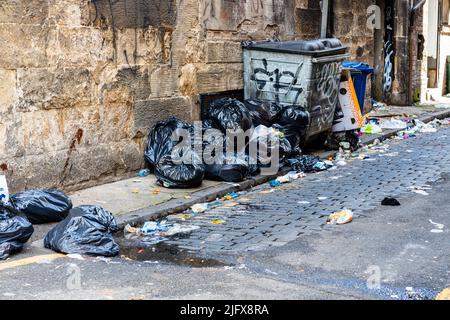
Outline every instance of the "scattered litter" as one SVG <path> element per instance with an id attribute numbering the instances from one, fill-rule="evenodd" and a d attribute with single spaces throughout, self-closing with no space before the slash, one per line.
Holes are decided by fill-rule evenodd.
<path id="1" fill-rule="evenodd" d="M 190 199 L 193 197 L 191 196 L 187 195 L 183 197 L 186 199 Z"/>
<path id="2" fill-rule="evenodd" d="M 329 169 L 333 166 L 332 162 L 328 161 L 329 160 L 324 161 L 320 159 L 320 158 L 316 156 L 305 155 L 301 155 L 294 158 L 291 158 L 287 160 L 288 163 L 292 169 L 297 172 L 305 172 L 303 173 L 324 171 Z"/>
<path id="3" fill-rule="evenodd" d="M 210 223 L 216 225 L 218 225 L 226 223 L 226 221 L 217 219 L 215 220 L 211 220 Z"/>
<path id="4" fill-rule="evenodd" d="M 336 155 L 335 162 L 337 166 L 346 166 L 347 164 L 344 153 L 342 149 L 340 149 L 339 153 Z"/>
<path id="5" fill-rule="evenodd" d="M 143 181 L 139 179 L 138 179 L 134 179 L 133 182 L 135 183 L 139 183 Z"/>
<path id="6" fill-rule="evenodd" d="M 67 257 L 72 259 L 81 260 L 85 260 L 82 255 L 76 253 L 74 254 L 68 254 Z"/>
<path id="7" fill-rule="evenodd" d="M 382 200 L 381 204 L 385 206 L 399 206 L 401 205 L 399 201 L 396 199 L 392 197 L 386 197 Z"/>
<path id="8" fill-rule="evenodd" d="M 367 124 L 361 128 L 361 132 L 368 134 L 377 134 L 382 132 L 382 128 L 378 125 L 373 123 L 368 123 L 370 124 Z"/>
<path id="9" fill-rule="evenodd" d="M 403 121 L 398 119 L 392 118 L 392 119 L 382 122 L 381 126 L 381 129 L 395 130 L 400 129 L 400 130 L 408 128 L 407 127 L 407 123 Z"/>
<path id="10" fill-rule="evenodd" d="M 269 180 L 269 185 L 274 188 L 277 187 L 281 186 L 283 184 L 275 179 L 270 181 Z"/>
<path id="11" fill-rule="evenodd" d="M 275 272 L 270 270 L 271 269 L 265 269 L 265 272 L 269 274 L 276 275 L 277 275 L 279 274 Z"/>
<path id="12" fill-rule="evenodd" d="M 327 222 L 329 224 L 337 224 L 339 225 L 348 223 L 352 221 L 353 219 L 353 213 L 351 210 L 345 209 L 343 211 L 337 212 L 330 215 Z"/>
<path id="13" fill-rule="evenodd" d="M 195 225 L 188 225 L 174 224 L 174 225 L 170 227 L 167 231 L 163 232 L 162 232 L 158 235 L 165 237 L 173 236 L 173 235 L 181 233 L 189 233 L 195 230 L 200 229 L 200 227 Z"/>
<path id="14" fill-rule="evenodd" d="M 136 188 L 134 188 L 130 191 L 134 194 L 136 194 L 140 193 L 140 189 Z"/>
<path id="15" fill-rule="evenodd" d="M 160 194 L 161 190 L 159 189 L 154 189 L 152 192 L 152 194 L 156 195 Z"/>
<path id="16" fill-rule="evenodd" d="M 223 207 L 228 207 L 226 208 L 234 207 L 240 204 L 237 202 L 228 202 L 224 204 Z"/>
<path id="17" fill-rule="evenodd" d="M 224 200 L 231 200 L 236 198 L 240 196 L 240 194 L 238 193 L 232 192 L 234 193 L 230 193 L 224 196 L 223 199 Z"/>
<path id="18" fill-rule="evenodd" d="M 268 190 L 264 190 L 258 193 L 263 194 L 268 194 L 272 193 L 276 191 L 276 189 L 272 189 Z"/>
<path id="19" fill-rule="evenodd" d="M 436 223 L 431 220 L 430 218 L 429 221 L 429 222 L 435 226 L 436 228 L 431 230 L 430 232 L 435 233 L 442 233 L 445 226 L 444 224 Z"/>
<path id="20" fill-rule="evenodd" d="M 152 234 L 156 232 L 165 232 L 169 229 L 169 225 L 168 225 L 166 220 L 155 222 L 157 221 L 149 221 L 145 222 L 143 226 L 140 230 L 141 233 L 145 235 Z"/>
<path id="21" fill-rule="evenodd" d="M 429 193 L 423 190 L 413 189 L 412 192 L 422 195 L 426 196 L 430 194 Z"/>
<path id="22" fill-rule="evenodd" d="M 208 203 L 199 203 L 201 204 L 196 204 L 192 206 L 191 205 L 191 210 L 195 213 L 201 213 L 205 212 L 208 208 Z"/>
<path id="23" fill-rule="evenodd" d="M 192 218 L 192 215 L 190 214 L 183 214 L 179 215 L 179 218 L 182 220 L 187 220 Z"/>
<path id="24" fill-rule="evenodd" d="M 150 170 L 148 169 L 143 169 L 139 171 L 138 174 L 139 177 L 145 177 L 150 175 Z"/>
<path id="25" fill-rule="evenodd" d="M 127 224 L 124 228 L 124 232 L 127 233 L 138 234 L 140 233 L 140 229 L 138 228 L 133 227 L 129 224 Z"/>

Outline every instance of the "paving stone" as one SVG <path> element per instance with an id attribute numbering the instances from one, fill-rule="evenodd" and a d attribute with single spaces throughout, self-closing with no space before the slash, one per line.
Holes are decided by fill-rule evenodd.
<path id="1" fill-rule="evenodd" d="M 297 238 L 334 229 L 326 224 L 326 219 L 330 213 L 346 208 L 352 209 L 356 218 L 364 218 L 369 210 L 377 207 L 385 196 L 398 196 L 411 194 L 410 186 L 422 186 L 437 181 L 443 172 L 450 172 L 450 146 L 444 133 L 450 136 L 450 128 L 442 128 L 435 134 L 420 134 L 416 138 L 404 141 L 389 141 L 390 149 L 384 154 L 375 154 L 370 156 L 377 161 L 367 161 L 359 160 L 349 161 L 347 166 L 317 174 L 309 174 L 304 178 L 287 185 L 286 189 L 267 194 L 257 193 L 270 188 L 267 184 L 253 188 L 244 196 L 251 199 L 250 206 L 240 205 L 228 209 L 216 208 L 204 213 L 184 223 L 200 225 L 200 229 L 192 232 L 191 237 L 178 239 L 166 243 L 187 247 L 191 250 L 199 250 L 204 247 L 205 252 L 229 251 L 233 252 L 262 250 L 270 246 L 281 246 Z M 222 225 L 213 225 L 209 222 L 214 219 L 222 219 L 227 222 Z M 215 234 L 221 234 L 221 239 L 217 241 L 204 241 Z M 298 204 L 298 201 L 310 201 L 308 205 Z M 398 156 L 390 157 L 385 155 L 396 152 Z M 318 196 L 328 197 L 320 202 Z M 337 176 L 343 176 L 336 180 L 330 179 Z M 414 153 L 406 153 L 409 148 Z"/>

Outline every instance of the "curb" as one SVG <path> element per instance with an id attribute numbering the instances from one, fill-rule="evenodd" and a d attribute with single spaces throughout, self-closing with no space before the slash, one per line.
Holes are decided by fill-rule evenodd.
<path id="1" fill-rule="evenodd" d="M 158 205 L 130 212 L 116 217 L 117 223 L 121 229 L 127 224 L 139 224 L 149 220 L 155 220 L 172 214 L 179 213 L 186 210 L 195 204 L 212 201 L 224 196 L 229 193 L 246 190 L 265 183 L 281 175 L 285 174 L 290 170 L 287 168 L 282 168 L 277 174 L 264 176 L 260 175 L 239 183 L 225 183 L 196 192 L 192 194 L 190 199 L 173 199 Z M 373 143 L 376 139 L 383 141 L 395 135 L 402 130 L 398 129 L 387 130 L 380 134 L 374 134 L 366 136 L 362 139 L 362 143 L 366 145 Z M 441 111 L 433 112 L 418 117 L 418 119 L 426 123 L 433 121 L 435 119 L 442 119 L 450 117 L 450 109 L 446 109 Z M 322 159 L 327 159 L 331 156 L 335 156 L 338 151 L 326 151 L 317 155 Z"/>

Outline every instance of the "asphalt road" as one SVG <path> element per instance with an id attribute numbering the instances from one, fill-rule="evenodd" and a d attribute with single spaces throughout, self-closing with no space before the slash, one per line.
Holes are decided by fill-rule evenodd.
<path id="1" fill-rule="evenodd" d="M 39 226 L 25 251 L 0 264 L 0 298 L 5 299 L 434 299 L 438 293 L 450 286 L 450 201 L 450 179 L 448 167 L 450 148 L 447 144 L 450 129 L 444 128 L 435 133 L 421 135 L 407 142 L 390 142 L 393 152 L 399 155 L 390 157 L 382 166 L 392 166 L 393 176 L 369 168 L 378 168 L 375 160 L 359 166 L 358 161 L 336 171 L 308 177 L 285 186 L 273 193 L 267 194 L 263 191 L 271 188 L 262 186 L 245 195 L 251 202 L 244 205 L 246 215 L 241 217 L 243 208 L 239 207 L 223 214 L 229 225 L 203 227 L 191 237 L 182 238 L 150 248 L 136 246 L 124 247 L 120 257 L 112 259 L 59 255 L 43 248 L 40 240 L 51 226 Z M 327 193 L 333 201 L 334 189 L 350 182 L 329 178 L 348 174 L 372 179 L 378 190 L 358 190 L 362 197 L 348 197 L 338 205 L 355 210 L 354 222 L 335 226 L 325 225 L 326 215 L 312 214 L 314 223 L 294 215 L 298 212 L 308 212 L 299 204 L 281 204 L 283 196 L 290 195 L 303 201 L 303 190 L 316 188 L 320 179 L 327 179 L 327 190 L 317 191 L 317 195 Z M 249 228 L 248 216 L 253 217 L 257 232 L 236 250 L 231 244 L 243 229 Z M 198 248 L 183 248 L 183 243 L 206 239 L 213 234 L 222 234 L 221 246 L 214 245 Z M 395 195 L 402 205 L 398 207 L 386 207 L 379 204 L 379 195 Z M 281 199 L 276 219 L 272 219 L 276 205 L 266 212 L 262 205 L 264 197 Z M 413 183 L 431 186 L 426 188 L 427 196 L 405 190 Z M 272 221 L 288 214 L 306 225 L 285 223 L 277 224 Z M 399 163 L 411 163 L 404 158 L 407 153 L 420 164 L 416 171 Z M 325 209 L 337 205 L 332 201 L 323 206 L 318 199 L 309 207 Z M 266 231 L 275 228 L 277 234 L 290 234 L 290 237 L 274 237 Z M 191 221 L 203 226 L 201 216 Z M 378 205 L 362 205 L 369 202 L 364 196 Z M 212 216 L 220 214 L 220 207 Z M 384 159 L 371 156 L 380 162 Z"/>

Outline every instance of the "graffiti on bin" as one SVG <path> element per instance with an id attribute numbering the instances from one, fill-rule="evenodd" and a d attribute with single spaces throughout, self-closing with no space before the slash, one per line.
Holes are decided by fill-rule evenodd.
<path id="1" fill-rule="evenodd" d="M 338 80 L 340 76 L 341 66 L 339 62 L 325 64 L 320 67 L 318 71 L 317 88 L 316 88 L 319 93 L 322 93 L 323 97 L 327 99 L 327 105 L 334 106 L 337 100 L 339 88 L 339 80 Z"/>
<path id="2" fill-rule="evenodd" d="M 298 64 L 294 74 L 293 69 L 289 70 L 281 70 L 281 64 L 265 59 L 261 59 L 262 66 L 252 68 L 251 80 L 256 82 L 257 93 L 257 98 L 259 98 L 263 92 L 274 93 L 276 102 L 280 102 L 280 95 L 288 95 L 291 93 L 295 93 L 295 98 L 290 102 L 293 104 L 297 104 L 303 89 L 297 86 L 302 81 L 299 81 L 299 76 L 303 67 L 303 63 Z"/>
<path id="3" fill-rule="evenodd" d="M 341 69 L 341 64 L 338 62 L 333 62 L 331 63 L 316 65 L 316 88 L 311 94 L 311 119 L 313 119 L 311 126 L 311 131 L 320 131 L 328 129 L 333 120 L 335 107 L 337 103 L 339 88 L 339 81 Z"/>

